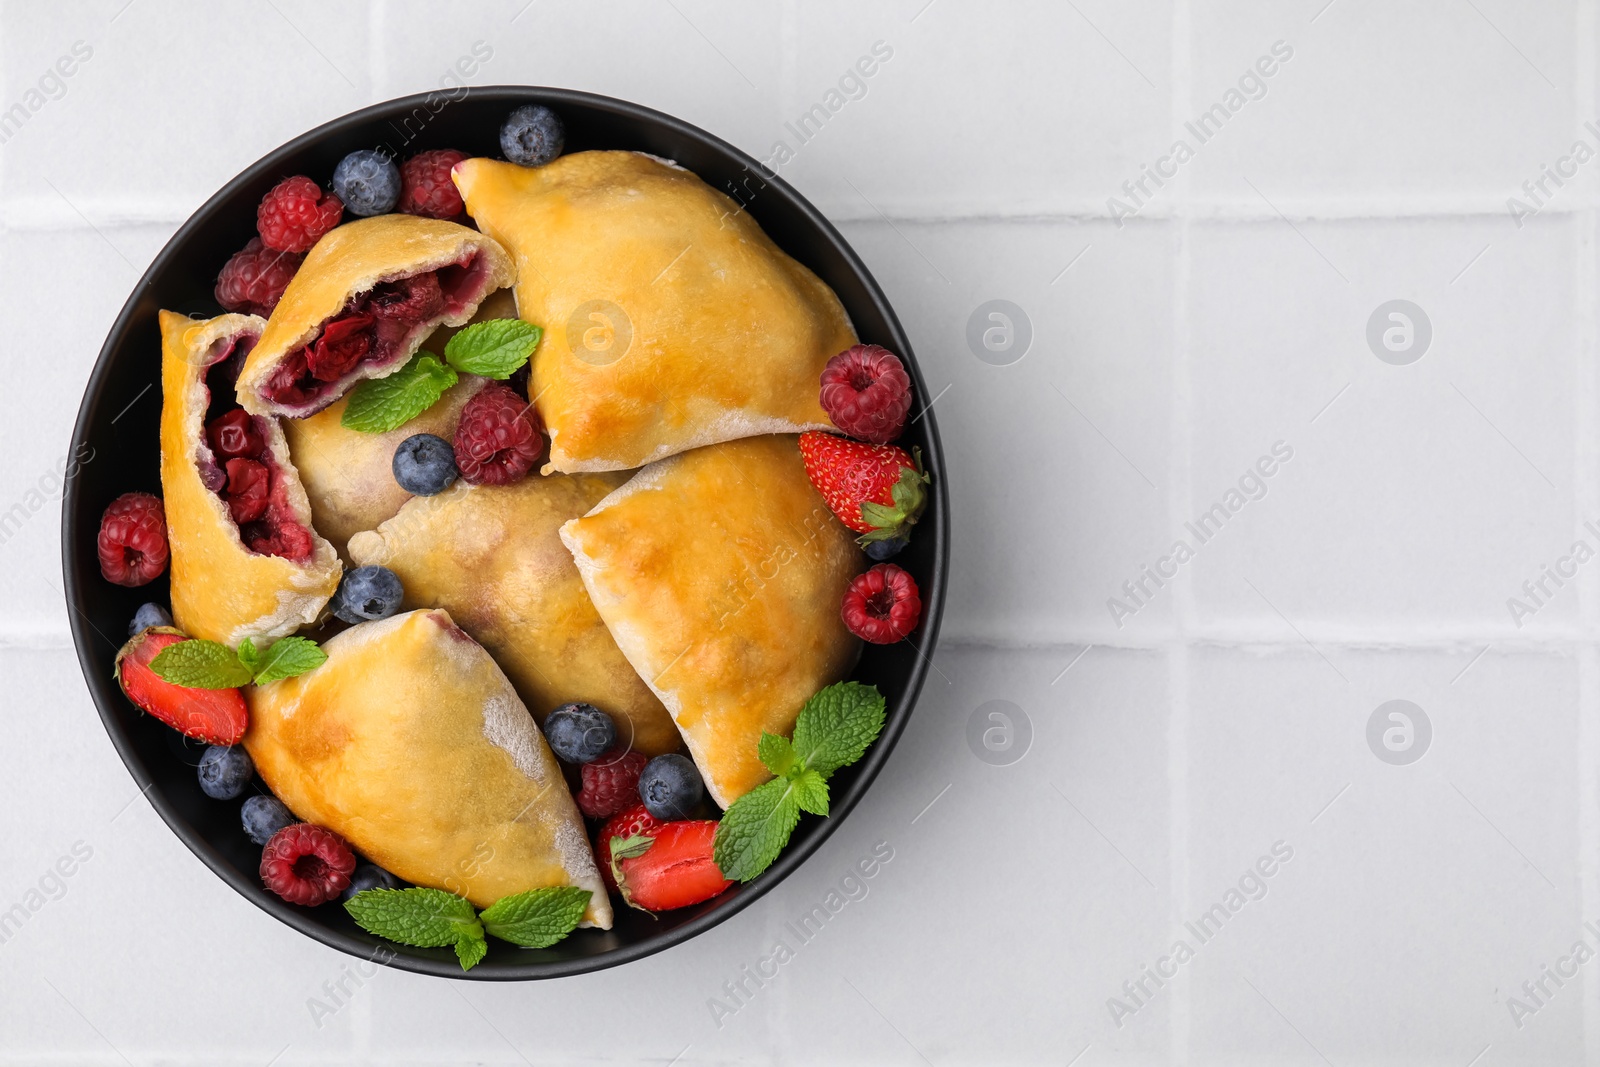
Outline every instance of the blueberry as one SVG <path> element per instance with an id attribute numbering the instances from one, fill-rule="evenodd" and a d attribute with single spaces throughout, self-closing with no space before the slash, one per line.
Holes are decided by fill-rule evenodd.
<path id="1" fill-rule="evenodd" d="M 400 880 L 390 872 L 374 864 L 368 863 L 360 863 L 352 874 L 348 886 L 342 895 L 342 899 L 347 901 L 360 892 L 376 889 L 400 889 Z"/>
<path id="2" fill-rule="evenodd" d="M 403 587 L 397 575 L 388 568 L 376 565 L 368 565 L 345 572 L 332 603 L 334 614 L 343 621 L 354 623 L 383 619 L 393 615 L 400 609 L 403 597 Z"/>
<path id="3" fill-rule="evenodd" d="M 144 603 L 136 612 L 129 626 L 129 637 L 133 636 L 145 629 L 156 626 L 173 626 L 173 621 L 168 611 L 157 603 Z"/>
<path id="4" fill-rule="evenodd" d="M 280 830 L 299 821 L 281 801 L 271 795 L 253 795 L 245 800 L 241 809 L 241 819 L 244 830 L 252 842 L 263 846 Z"/>
<path id="5" fill-rule="evenodd" d="M 639 796 L 652 817 L 664 822 L 688 818 L 703 796 L 703 780 L 692 760 L 677 754 L 668 754 L 655 757 L 648 762 L 641 773 L 638 784 Z"/>
<path id="6" fill-rule="evenodd" d="M 869 542 L 865 547 L 866 554 L 875 561 L 886 561 L 899 554 L 909 544 L 909 539 L 906 535 L 884 540 Z"/>
<path id="7" fill-rule="evenodd" d="M 198 766 L 198 778 L 202 791 L 211 798 L 221 800 L 237 798 L 249 783 L 254 771 L 253 762 L 242 746 L 213 746 L 208 747 L 201 757 Z"/>
<path id="8" fill-rule="evenodd" d="M 397 202 L 401 187 L 400 170 L 391 159 L 381 152 L 373 150 L 357 150 L 346 155 L 335 168 L 332 180 L 333 190 L 349 211 L 358 216 L 373 216 L 390 212 Z"/>
<path id="9" fill-rule="evenodd" d="M 544 722 L 544 732 L 549 745 L 559 758 L 573 764 L 589 763 L 600 757 L 614 744 L 616 734 L 614 722 L 608 715 L 592 705 L 581 703 L 568 703 L 552 711 Z"/>
<path id="10" fill-rule="evenodd" d="M 419 496 L 430 496 L 441 492 L 452 484 L 458 476 L 452 444 L 437 435 L 422 433 L 409 437 L 399 445 L 393 456 L 392 469 L 395 479 L 402 489 Z"/>
<path id="11" fill-rule="evenodd" d="M 514 163 L 526 166 L 543 166 L 558 157 L 563 152 L 565 132 L 561 119 L 547 107 L 531 104 L 517 108 L 509 115 L 500 132 L 500 145 L 507 159 Z"/>

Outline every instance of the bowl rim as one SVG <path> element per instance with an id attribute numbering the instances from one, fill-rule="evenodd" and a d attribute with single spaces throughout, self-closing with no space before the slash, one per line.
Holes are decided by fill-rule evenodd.
<path id="1" fill-rule="evenodd" d="M 485 981 L 526 981 L 588 973 L 628 964 L 684 942 L 735 916 L 784 880 L 822 846 L 869 790 L 902 734 L 923 688 L 938 638 L 946 594 L 949 551 L 948 484 L 933 493 L 919 528 L 934 534 L 933 570 L 921 591 L 924 608 L 922 642 L 903 692 L 891 705 L 883 732 L 855 768 L 855 778 L 806 838 L 787 847 L 766 871 L 720 904 L 660 934 L 595 955 L 561 960 L 484 963 L 464 973 L 448 950 L 425 956 L 387 949 L 389 942 L 372 936 L 357 937 L 330 928 L 241 875 L 162 794 L 112 703 L 123 699 L 118 687 L 98 675 L 92 640 L 99 635 L 80 606 L 86 590 L 76 578 L 77 539 L 83 505 L 78 479 L 67 479 L 62 508 L 61 561 L 72 638 L 84 679 L 109 738 L 136 784 L 174 834 L 202 863 L 241 895 L 294 930 L 336 950 L 407 971 L 439 977 Z M 698 142 L 761 177 L 763 194 L 781 198 L 841 256 L 888 327 L 889 341 L 903 357 L 918 396 L 929 395 L 904 329 L 877 281 L 830 221 L 773 170 L 728 142 L 682 119 L 630 101 L 576 90 L 542 86 L 501 84 L 470 88 L 457 99 L 501 99 L 509 103 L 571 104 L 666 128 L 672 136 Z M 143 291 L 173 263 L 191 235 L 213 221 L 213 215 L 243 187 L 285 158 L 349 128 L 428 105 L 446 91 L 435 90 L 382 101 L 332 119 L 280 145 L 239 172 L 195 210 L 167 241 L 140 278 L 112 324 L 88 378 L 72 433 L 71 448 L 84 444 L 101 400 L 113 353 L 129 331 Z M 945 483 L 947 470 L 931 403 L 917 417 L 927 420 L 927 466 Z"/>

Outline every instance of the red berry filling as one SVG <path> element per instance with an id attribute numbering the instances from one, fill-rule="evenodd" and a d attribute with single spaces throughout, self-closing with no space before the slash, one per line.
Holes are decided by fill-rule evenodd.
<path id="1" fill-rule="evenodd" d="M 305 906 L 316 906 L 336 898 L 348 885 L 356 864 L 355 855 L 343 838 L 328 829 L 307 823 L 298 823 L 280 829 L 264 847 L 259 872 L 265 886 L 288 902 Z"/>
<path id="2" fill-rule="evenodd" d="M 257 456 L 264 448 L 263 438 L 254 426 L 252 417 L 241 408 L 236 408 L 211 423 L 207 428 L 207 436 L 213 452 L 227 458 Z"/>
<path id="3" fill-rule="evenodd" d="M 166 568 L 169 558 L 169 550 L 163 506 L 160 498 L 146 493 L 126 493 L 115 499 L 104 512 L 97 540 L 97 553 L 102 573 L 107 580 L 126 587 L 142 586 L 158 577 Z"/>
<path id="4" fill-rule="evenodd" d="M 286 358 L 260 389 L 264 399 L 297 418 L 313 414 L 334 401 L 355 372 L 365 367 L 384 369 L 407 357 L 413 343 L 445 317 L 458 317 L 485 295 L 489 265 L 485 256 L 473 252 L 460 262 L 414 275 L 379 283 L 369 290 L 352 297 L 340 313 L 328 321 L 310 344 Z"/>
<path id="5" fill-rule="evenodd" d="M 232 406 L 205 425 L 204 443 L 195 458 L 203 484 L 221 498 L 239 531 L 241 543 L 257 554 L 279 556 L 302 564 L 311 557 L 314 545 L 310 531 L 295 517 L 287 495 L 288 486 L 282 467 L 268 443 L 268 421 Z M 207 356 L 206 388 L 208 396 L 232 397 L 233 391 L 229 383 L 237 374 L 239 359 L 258 340 L 254 334 L 241 334 L 218 343 Z"/>
<path id="6" fill-rule="evenodd" d="M 876 565 L 852 581 L 843 599 L 840 613 L 848 629 L 858 637 L 875 644 L 890 644 L 905 638 L 914 630 L 919 620 L 921 608 L 920 594 L 916 582 L 908 572 L 894 564 L 886 563 Z"/>

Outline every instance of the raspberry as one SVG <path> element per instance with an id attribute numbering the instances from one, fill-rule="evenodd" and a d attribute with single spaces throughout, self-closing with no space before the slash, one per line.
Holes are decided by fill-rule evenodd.
<path id="1" fill-rule="evenodd" d="M 299 253 L 279 251 L 265 247 L 257 236 L 251 239 L 244 249 L 232 256 L 219 274 L 215 286 L 215 298 L 226 311 L 269 316 L 305 257 Z"/>
<path id="2" fill-rule="evenodd" d="M 235 523 L 241 526 L 259 519 L 266 513 L 268 507 L 270 482 L 268 471 L 264 464 L 249 458 L 232 458 L 225 463 L 227 481 L 224 498 Z"/>
<path id="3" fill-rule="evenodd" d="M 911 403 L 911 382 L 902 364 L 894 354 L 879 346 L 858 344 L 834 357 L 827 364 L 821 376 L 820 403 L 837 427 L 851 437 L 877 444 L 889 443 L 901 434 Z"/>
<path id="4" fill-rule="evenodd" d="M 241 408 L 236 408 L 208 424 L 206 430 L 208 440 L 214 453 L 225 458 L 259 456 L 265 448 L 262 436 L 254 427 L 252 417 Z"/>
<path id="5" fill-rule="evenodd" d="M 264 848 L 260 866 L 260 875 L 265 886 L 288 902 L 306 906 L 319 905 L 335 898 L 347 887 L 356 865 L 355 855 L 342 837 L 327 829 L 307 823 L 298 823 L 283 828 L 273 835 Z"/>
<path id="6" fill-rule="evenodd" d="M 293 176 L 282 181 L 265 196 L 258 209 L 257 220 L 261 239 L 267 248 L 290 252 L 302 253 L 308 251 L 320 238 L 339 224 L 343 213 L 343 203 L 334 194 L 325 194 L 317 184 L 306 176 Z"/>
<path id="7" fill-rule="evenodd" d="M 438 219 L 451 219 L 465 212 L 464 202 L 451 178 L 451 171 L 455 164 L 467 158 L 465 154 L 453 149 L 439 149 L 420 153 L 406 161 L 401 168 L 402 187 L 397 209 L 401 212 Z"/>
<path id="8" fill-rule="evenodd" d="M 328 323 L 316 341 L 305 349 L 309 373 L 319 381 L 334 382 L 353 370 L 370 349 L 372 336 L 369 330 L 375 320 L 371 314 L 355 313 L 338 318 Z"/>
<path id="9" fill-rule="evenodd" d="M 612 749 L 598 760 L 582 765 L 580 769 L 582 788 L 575 801 L 585 816 L 598 819 L 608 819 L 638 800 L 637 786 L 640 774 L 648 761 L 641 752 Z"/>
<path id="10" fill-rule="evenodd" d="M 117 497 L 107 508 L 103 515 L 97 541 L 98 558 L 103 576 L 115 584 L 128 587 L 143 586 L 158 577 L 166 568 L 170 556 L 162 499 L 147 493 L 130 492 Z"/>
<path id="11" fill-rule="evenodd" d="M 873 567 L 852 581 L 843 599 L 840 613 L 848 629 L 858 637 L 875 644 L 891 644 L 908 636 L 918 624 L 922 605 L 916 582 L 908 572 L 891 563 L 883 563 Z"/>
<path id="12" fill-rule="evenodd" d="M 653 837 L 661 830 L 664 824 L 656 820 L 641 803 L 637 803 L 614 817 L 604 825 L 596 839 L 595 854 L 603 880 L 610 891 L 617 892 L 617 887 L 611 869 L 611 841 L 613 837 L 626 838 L 637 835 Z"/>
<path id="13" fill-rule="evenodd" d="M 463 408 L 453 444 L 457 466 L 463 478 L 474 484 L 504 485 L 517 481 L 526 475 L 543 452 L 543 440 L 528 403 L 507 386 L 496 383 L 484 387 Z"/>

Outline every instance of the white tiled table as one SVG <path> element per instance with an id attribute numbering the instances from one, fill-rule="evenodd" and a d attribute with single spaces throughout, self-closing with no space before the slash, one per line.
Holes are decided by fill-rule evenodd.
<path id="1" fill-rule="evenodd" d="M 684 117 L 766 159 L 780 137 L 796 152 L 782 173 L 843 228 L 897 305 L 938 402 L 956 518 L 945 636 L 925 698 L 892 761 L 865 802 L 810 864 L 755 906 L 696 941 L 626 968 L 559 982 L 487 987 L 381 971 L 320 1020 L 309 1005 L 353 963 L 269 919 L 205 871 L 138 796 L 99 726 L 68 643 L 52 502 L 0 546 L 0 670 L 8 729 L 0 751 L 0 911 L 23 898 L 75 843 L 93 855 L 0 951 L 0 1063 L 676 1062 L 1491 1064 L 1600 1061 L 1600 961 L 1558 984 L 1543 975 L 1600 925 L 1600 562 L 1589 562 L 1517 626 L 1506 603 L 1600 521 L 1600 382 L 1596 382 L 1598 160 L 1590 160 L 1517 226 L 1506 203 L 1569 151 L 1600 111 L 1596 0 L 1378 0 L 777 3 L 641 0 L 637 3 L 189 3 L 107 0 L 73 5 L 0 4 L 0 111 L 20 102 L 79 40 L 93 53 L 0 147 L 5 403 L 0 435 L 0 513 L 50 482 L 95 352 L 137 276 L 177 225 L 226 179 L 293 134 L 373 101 L 430 88 L 480 40 L 494 51 L 472 82 L 554 84 L 626 97 Z M 1162 589 L 1118 621 L 1107 605 L 1279 441 L 1294 453 Z M 774 979 L 737 1005 L 723 990 L 880 841 L 895 857 Z M 980 361 L 965 340 L 969 315 L 992 298 L 1023 307 L 1034 333 L 1027 356 L 1006 367 Z M 1395 298 L 1421 305 L 1433 330 L 1424 358 L 1402 367 L 1378 360 L 1364 336 L 1373 309 Z M 1368 748 L 1368 717 L 1389 699 L 1414 701 L 1433 728 L 1423 759 L 1391 766 Z M 980 761 L 966 739 L 976 708 L 1008 700 L 1032 723 L 1026 758 L 1003 766 Z M 880 41 L 893 54 L 804 146 L 787 129 Z M 1186 130 L 1278 43 L 1293 51 L 1205 143 Z M 1119 227 L 1106 203 L 1184 137 L 1195 153 Z M 1220 902 L 1227 920 L 1204 940 L 1189 928 Z"/>

